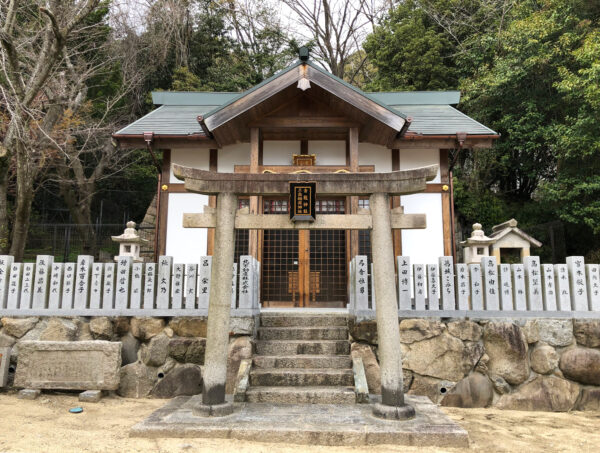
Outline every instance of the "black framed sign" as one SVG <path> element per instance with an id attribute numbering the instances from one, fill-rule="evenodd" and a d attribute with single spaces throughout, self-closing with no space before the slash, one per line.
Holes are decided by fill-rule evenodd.
<path id="1" fill-rule="evenodd" d="M 315 220 L 316 207 L 316 182 L 290 182 L 290 217 L 292 221 L 309 221 L 311 222 Z"/>

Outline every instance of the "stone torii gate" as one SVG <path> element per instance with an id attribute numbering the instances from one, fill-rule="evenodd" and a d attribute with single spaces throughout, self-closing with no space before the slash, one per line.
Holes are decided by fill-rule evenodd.
<path id="1" fill-rule="evenodd" d="M 376 297 L 376 317 L 379 342 L 382 398 L 372 409 L 375 416 L 391 419 L 406 419 L 414 416 L 414 409 L 404 403 L 402 367 L 395 282 L 392 229 L 426 228 L 426 214 L 405 214 L 399 209 L 390 209 L 390 196 L 399 196 L 425 191 L 427 182 L 436 177 L 438 165 L 386 173 L 278 174 L 218 173 L 174 165 L 173 170 L 175 176 L 185 181 L 186 191 L 217 196 L 216 208 L 197 214 L 183 214 L 183 226 L 190 228 L 215 228 L 215 252 L 213 258 L 209 304 L 202 402 L 193 407 L 196 415 L 225 415 L 233 412 L 233 406 L 225 401 L 225 391 L 231 298 L 231 271 L 234 261 L 235 229 L 294 229 L 325 230 L 329 229 L 372 230 L 371 241 Z M 322 215 L 312 221 L 294 221 L 287 215 L 256 215 L 237 209 L 237 196 L 280 196 L 290 193 L 290 183 L 306 182 L 307 178 L 316 184 L 316 191 L 319 195 L 338 196 L 369 196 L 370 207 L 362 213 L 346 215 Z"/>

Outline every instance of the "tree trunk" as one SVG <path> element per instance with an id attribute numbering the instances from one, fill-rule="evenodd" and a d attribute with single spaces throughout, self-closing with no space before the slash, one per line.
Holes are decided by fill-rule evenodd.
<path id="1" fill-rule="evenodd" d="M 0 158 L 0 254 L 6 254 L 9 249 L 9 244 L 10 234 L 8 212 L 8 201 L 7 197 L 8 187 L 8 159 Z"/>
<path id="2" fill-rule="evenodd" d="M 35 178 L 33 164 L 30 160 L 30 156 L 22 143 L 18 139 L 15 143 L 15 147 L 17 162 L 17 190 L 16 207 L 13 226 L 10 254 L 14 256 L 14 261 L 22 261 L 26 245 L 29 228 L 34 191 L 33 186 Z"/>
<path id="3" fill-rule="evenodd" d="M 97 242 L 96 233 L 92 224 L 91 202 L 95 188 L 95 184 L 88 182 L 81 183 L 80 181 L 75 185 L 70 185 L 71 181 L 67 180 L 67 172 L 62 173 L 62 179 L 59 184 L 60 193 L 76 225 L 76 229 L 82 241 L 82 253 L 95 256 L 97 249 Z"/>

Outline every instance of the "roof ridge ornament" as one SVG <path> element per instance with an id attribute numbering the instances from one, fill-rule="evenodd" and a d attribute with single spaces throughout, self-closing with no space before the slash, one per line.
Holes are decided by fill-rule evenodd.
<path id="1" fill-rule="evenodd" d="M 310 50 L 307 46 L 303 46 L 299 48 L 299 59 L 304 62 L 308 61 L 310 56 Z"/>

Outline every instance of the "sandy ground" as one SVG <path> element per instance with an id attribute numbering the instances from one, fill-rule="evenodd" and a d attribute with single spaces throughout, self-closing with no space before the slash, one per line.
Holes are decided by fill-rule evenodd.
<path id="1" fill-rule="evenodd" d="M 354 452 L 457 452 L 461 451 L 482 452 L 517 452 L 521 453 L 544 452 L 600 452 L 600 412 L 589 412 L 557 413 L 502 411 L 493 409 L 443 409 L 447 414 L 468 430 L 471 441 L 471 450 L 461 449 L 411 448 L 387 445 L 368 447 L 330 447 L 300 446 L 213 439 L 141 439 L 128 437 L 129 428 L 158 408 L 166 404 L 166 400 L 107 398 L 96 404 L 87 403 L 82 405 L 84 413 L 75 415 L 68 412 L 69 408 L 80 405 L 75 394 L 44 394 L 36 401 L 25 401 L 17 399 L 16 393 L 0 393 L 0 452 L 7 452 L 187 452 L 233 452 L 238 453 L 261 452 L 326 452 L 331 453 Z"/>

